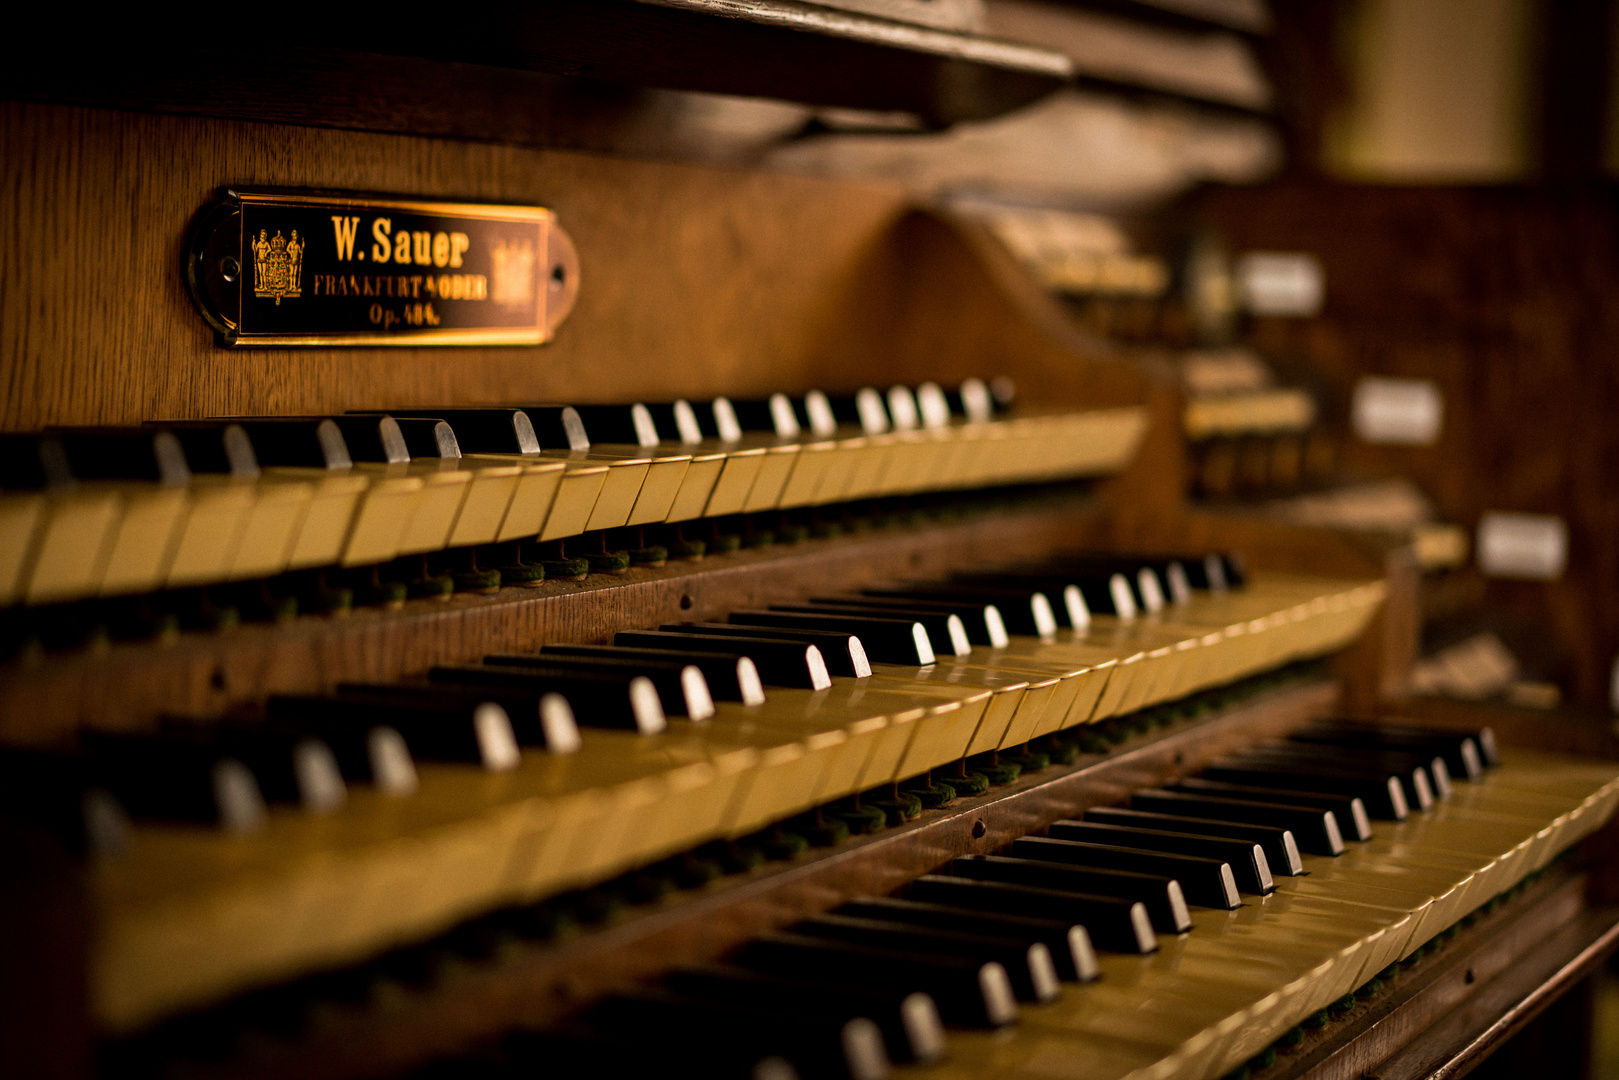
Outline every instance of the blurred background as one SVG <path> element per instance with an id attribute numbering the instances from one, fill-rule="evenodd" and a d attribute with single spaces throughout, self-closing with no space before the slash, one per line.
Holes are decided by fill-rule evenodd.
<path id="1" fill-rule="evenodd" d="M 1619 20 L 1602 0 L 840 0 L 818 5 L 1057 50 L 1073 61 L 1074 77 L 1065 87 L 986 120 L 947 115 L 951 87 L 939 88 L 934 112 L 821 107 L 756 97 L 567 82 L 549 115 L 546 142 L 617 153 L 901 182 L 919 198 L 979 220 L 1061 300 L 1098 349 L 1155 365 L 1186 394 L 1183 487 L 1197 501 L 1288 518 L 1415 535 L 1424 566 L 1424 636 L 1416 689 L 1435 699 L 1491 700 L 1522 709 L 1612 710 L 1619 687 L 1619 450 L 1614 178 L 1619 175 L 1619 83 L 1613 78 Z"/>
<path id="2" fill-rule="evenodd" d="M 1192 499 L 1214 507 L 1415 537 L 1423 568 L 1421 659 L 1412 676 L 1422 711 L 1444 711 L 1447 702 L 1492 703 L 1521 723 L 1554 725 L 1571 713 L 1609 714 L 1619 708 L 1619 256 L 1614 179 L 1619 178 L 1619 17 L 1600 0 L 846 0 L 824 5 L 1059 50 L 1072 60 L 1076 77 L 1065 87 L 995 118 L 946 121 L 915 112 L 833 108 L 674 90 L 593 91 L 618 122 L 552 134 L 585 149 L 900 182 L 920 198 L 979 221 L 1061 301 L 1098 350 L 1152 365 L 1185 396 L 1180 481 Z M 1592 1075 L 1619 1076 L 1619 984 L 1610 973 L 1574 1008 L 1598 1014 Z M 1572 1022 L 1568 1011 L 1541 1022 L 1483 1071 L 1516 1076 Z"/>

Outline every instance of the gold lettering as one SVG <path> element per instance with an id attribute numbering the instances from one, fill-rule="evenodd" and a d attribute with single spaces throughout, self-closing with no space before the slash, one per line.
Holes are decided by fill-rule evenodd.
<path id="1" fill-rule="evenodd" d="M 472 287 L 470 298 L 477 300 L 483 300 L 487 298 L 487 279 L 485 275 L 480 274 L 478 275 L 472 275 Z"/>
<path id="2" fill-rule="evenodd" d="M 430 275 L 425 278 L 425 289 L 429 295 L 438 295 L 437 286 L 437 282 L 433 276 Z"/>
<path id="3" fill-rule="evenodd" d="M 410 253 L 410 236 L 408 232 L 403 231 L 395 236 L 394 261 L 401 264 L 409 264 L 411 260 Z"/>
<path id="4" fill-rule="evenodd" d="M 352 261 L 357 228 L 360 220 L 358 217 L 338 216 L 333 215 L 331 219 L 334 225 L 337 258 L 341 261 Z"/>
<path id="5" fill-rule="evenodd" d="M 355 276 L 351 275 L 347 278 L 349 291 L 348 295 L 358 296 L 363 295 L 359 282 Z"/>
<path id="6" fill-rule="evenodd" d="M 449 266 L 456 268 L 462 267 L 462 255 L 469 249 L 470 241 L 467 234 L 460 232 L 453 232 L 449 234 L 450 243 Z"/>
<path id="7" fill-rule="evenodd" d="M 424 231 L 411 232 L 414 244 L 414 262 L 418 265 L 427 266 L 432 265 L 431 240 L 432 233 Z"/>
<path id="8" fill-rule="evenodd" d="M 420 297 L 420 288 L 422 277 L 414 274 L 410 279 L 411 285 L 411 297 Z"/>
<path id="9" fill-rule="evenodd" d="M 367 296 L 376 296 L 377 292 L 374 286 L 374 278 L 368 276 L 362 278 L 363 288 L 363 294 Z"/>
<path id="10" fill-rule="evenodd" d="M 386 264 L 390 259 L 390 248 L 391 218 L 379 217 L 373 223 L 373 235 L 376 242 L 373 246 L 373 261 L 380 264 Z"/>
<path id="11" fill-rule="evenodd" d="M 433 240 L 432 256 L 434 265 L 441 268 L 447 266 L 449 262 L 450 244 L 449 236 L 443 232 L 439 232 L 434 235 Z"/>

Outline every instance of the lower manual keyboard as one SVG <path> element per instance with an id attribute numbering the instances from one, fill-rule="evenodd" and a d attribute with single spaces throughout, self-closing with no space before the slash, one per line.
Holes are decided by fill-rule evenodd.
<path id="1" fill-rule="evenodd" d="M 1619 766 L 1548 754 L 1513 750 L 1499 768 L 1479 773 L 1403 821 L 1377 820 L 1369 840 L 1351 839 L 1339 856 L 1305 854 L 1264 883 L 1246 882 L 1238 905 L 1192 901 L 1180 908 L 1184 922 L 1151 933 L 1142 897 L 1185 881 L 1142 871 L 1115 879 L 1071 837 L 1118 829 L 1118 844 L 1157 837 L 1156 849 L 1209 852 L 1206 836 L 1169 829 L 1166 815 L 1097 808 L 1078 821 L 1053 825 L 1046 846 L 1015 844 L 1008 858 L 966 857 L 910 884 L 899 898 L 863 898 L 743 945 L 717 965 L 669 972 L 657 987 L 612 995 L 563 1034 L 507 1040 L 475 1060 L 443 1063 L 455 1075 L 504 1075 L 589 1048 L 594 1075 L 629 1077 L 673 1052 L 715 1076 L 882 1079 L 895 1064 L 904 1078 L 1073 1077 L 1077 1080 L 1212 1080 L 1240 1066 L 1288 1031 L 1366 986 L 1468 914 L 1528 877 L 1608 819 L 1619 800 Z M 1280 794 L 1243 800 L 1204 797 L 1201 812 L 1246 817 L 1246 807 L 1268 807 L 1277 823 L 1303 811 Z M 1443 758 L 1468 737 L 1433 733 L 1421 753 Z M 1339 742 L 1345 767 L 1374 767 L 1376 754 Z M 655 1048 L 613 1039 L 633 1031 L 662 1035 Z M 1260 847 L 1279 838 L 1250 833 L 1227 841 Z M 1051 845 L 1073 844 L 1073 861 L 1051 859 Z M 1089 867 L 1082 894 L 1063 875 Z M 1131 801 L 1151 805 L 1154 791 L 1142 791 Z"/>

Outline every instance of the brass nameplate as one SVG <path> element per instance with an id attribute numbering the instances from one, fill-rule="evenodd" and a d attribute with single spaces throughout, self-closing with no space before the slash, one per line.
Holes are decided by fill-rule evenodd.
<path id="1" fill-rule="evenodd" d="M 224 346 L 439 345 L 537 345 L 549 339 L 571 308 L 579 282 L 574 248 L 550 211 L 539 207 L 440 202 L 359 195 L 230 189 L 196 218 L 187 247 L 186 280 L 192 298 Z"/>

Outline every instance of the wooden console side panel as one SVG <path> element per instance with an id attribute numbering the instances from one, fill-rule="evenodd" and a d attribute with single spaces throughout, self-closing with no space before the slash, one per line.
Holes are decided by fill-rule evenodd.
<path id="1" fill-rule="evenodd" d="M 838 391 L 908 379 L 1009 375 L 1046 401 L 1111 405 L 1143 401 L 1142 378 L 1128 365 L 1104 360 L 1047 313 L 1034 322 L 1035 287 L 999 265 L 984 269 L 993 252 L 910 212 L 901 187 L 465 141 L 17 102 L 0 105 L 0 428 L 245 414 L 296 414 L 411 405 L 537 400 L 626 401 L 823 389 Z M 314 187 L 549 206 L 579 247 L 582 286 L 577 307 L 552 344 L 544 347 L 221 350 L 185 295 L 180 273 L 184 234 L 193 215 L 223 185 Z"/>

